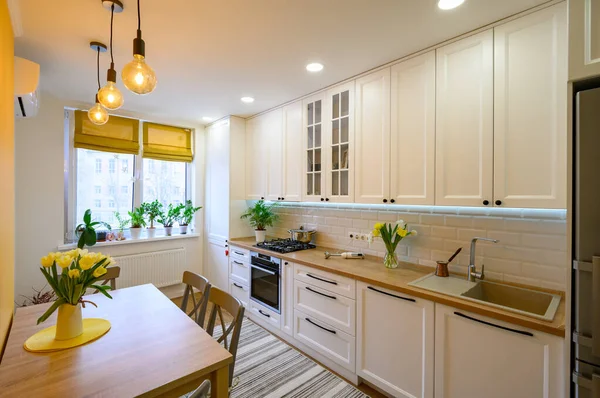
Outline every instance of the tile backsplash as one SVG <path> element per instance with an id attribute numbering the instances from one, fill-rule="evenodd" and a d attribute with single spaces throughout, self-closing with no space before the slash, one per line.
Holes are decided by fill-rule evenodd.
<path id="1" fill-rule="evenodd" d="M 371 244 L 365 241 L 350 239 L 349 233 L 369 233 L 376 222 L 394 222 L 401 219 L 409 224 L 409 229 L 418 231 L 418 235 L 404 240 L 399 244 L 397 251 L 399 259 L 428 266 L 435 267 L 435 260 L 447 260 L 459 246 L 463 250 L 450 267 L 451 271 L 465 273 L 469 260 L 470 240 L 474 237 L 485 237 L 498 239 L 499 243 L 478 242 L 476 264 L 478 269 L 484 263 L 486 278 L 565 291 L 567 273 L 569 269 L 567 257 L 566 210 L 481 208 L 423 206 L 346 205 L 326 205 L 307 203 L 283 203 L 277 208 L 281 218 L 276 226 L 269 231 L 269 235 L 288 237 L 287 229 L 301 227 L 318 231 L 315 237 L 315 243 L 321 246 L 344 250 L 361 251 L 368 255 L 383 256 L 385 251 L 383 243 L 377 239 Z"/>

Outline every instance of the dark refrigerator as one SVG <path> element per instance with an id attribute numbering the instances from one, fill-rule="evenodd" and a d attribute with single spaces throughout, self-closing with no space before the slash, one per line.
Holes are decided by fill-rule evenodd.
<path id="1" fill-rule="evenodd" d="M 600 87 L 577 92 L 575 97 L 574 132 L 573 240 L 572 317 L 571 363 L 572 395 L 578 398 L 600 398 Z"/>

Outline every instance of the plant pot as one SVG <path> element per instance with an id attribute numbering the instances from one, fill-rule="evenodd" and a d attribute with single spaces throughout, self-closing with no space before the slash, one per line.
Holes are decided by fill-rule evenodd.
<path id="1" fill-rule="evenodd" d="M 266 230 L 255 230 L 256 240 L 257 243 L 260 243 L 265 241 L 266 239 Z"/>
<path id="2" fill-rule="evenodd" d="M 187 227 L 189 226 L 185 225 L 180 225 L 179 230 L 180 230 L 180 234 L 187 234 Z"/>
<path id="3" fill-rule="evenodd" d="M 140 239 L 141 231 L 142 233 L 142 228 L 130 228 L 130 231 L 131 239 Z"/>
<path id="4" fill-rule="evenodd" d="M 107 232 L 105 231 L 96 231 L 96 238 L 97 242 L 101 242 L 106 241 L 107 237 Z"/>
<path id="5" fill-rule="evenodd" d="M 55 340 L 68 340 L 77 337 L 83 333 L 83 327 L 81 305 L 63 304 L 59 306 L 56 327 Z"/>
<path id="6" fill-rule="evenodd" d="M 172 227 L 166 227 L 165 225 L 164 229 L 165 231 L 165 235 L 168 236 L 172 236 Z"/>
<path id="7" fill-rule="evenodd" d="M 125 240 L 125 235 L 123 231 L 119 231 L 117 234 L 116 240 L 118 241 Z"/>
<path id="8" fill-rule="evenodd" d="M 153 228 L 147 228 L 147 237 L 150 239 L 155 237 L 156 232 L 156 228 L 152 227 Z"/>

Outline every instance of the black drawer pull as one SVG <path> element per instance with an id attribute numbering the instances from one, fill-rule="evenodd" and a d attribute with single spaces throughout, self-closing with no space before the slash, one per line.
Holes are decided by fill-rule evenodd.
<path id="1" fill-rule="evenodd" d="M 305 320 L 311 324 L 324 330 L 330 333 L 335 334 L 336 334 L 336 331 L 334 330 L 329 329 L 317 324 L 309 319 L 310 318 L 305 318 Z"/>
<path id="2" fill-rule="evenodd" d="M 337 299 L 337 297 L 335 296 L 325 294 L 312 289 L 310 287 L 306 287 L 306 291 L 307 290 L 314 293 L 318 294 L 331 299 Z"/>
<path id="3" fill-rule="evenodd" d="M 317 277 L 311 274 L 307 273 L 306 275 L 311 278 L 327 283 L 335 285 L 339 285 L 338 284 L 337 282 L 324 279 Z"/>
<path id="4" fill-rule="evenodd" d="M 240 266 L 244 266 L 244 264 L 240 262 L 233 260 L 234 263 L 240 265 Z"/>
<path id="5" fill-rule="evenodd" d="M 407 301 L 416 302 L 416 300 L 415 299 L 398 296 L 393 294 L 382 291 L 370 286 L 368 286 L 368 289 L 372 290 L 379 293 Z"/>
<path id="6" fill-rule="evenodd" d="M 240 252 L 236 251 L 234 251 L 234 253 L 241 256 L 245 256 L 245 253 Z"/>
<path id="7" fill-rule="evenodd" d="M 236 284 L 238 283 L 233 282 L 233 284 L 234 286 L 243 290 L 243 286 Z"/>
<path id="8" fill-rule="evenodd" d="M 258 311 L 260 314 L 269 318 L 271 317 L 269 314 L 265 313 L 261 310 L 259 309 Z"/>
<path id="9" fill-rule="evenodd" d="M 455 315 L 471 320 L 477 322 L 504 330 L 527 336 L 534 337 L 533 333 L 525 331 L 509 328 L 504 326 L 498 325 L 485 321 L 477 319 L 461 313 L 459 312 L 454 312 Z"/>

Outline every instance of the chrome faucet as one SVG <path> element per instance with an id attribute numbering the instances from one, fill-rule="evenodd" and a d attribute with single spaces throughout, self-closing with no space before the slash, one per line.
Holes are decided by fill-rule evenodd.
<path id="1" fill-rule="evenodd" d="M 483 280 L 485 276 L 484 273 L 484 265 L 482 264 L 480 272 L 477 272 L 475 264 L 476 243 L 478 240 L 487 241 L 495 243 L 498 243 L 499 241 L 495 239 L 485 238 L 480 237 L 476 237 L 472 239 L 470 249 L 470 259 L 467 271 L 467 281 L 473 282 L 477 279 Z"/>

